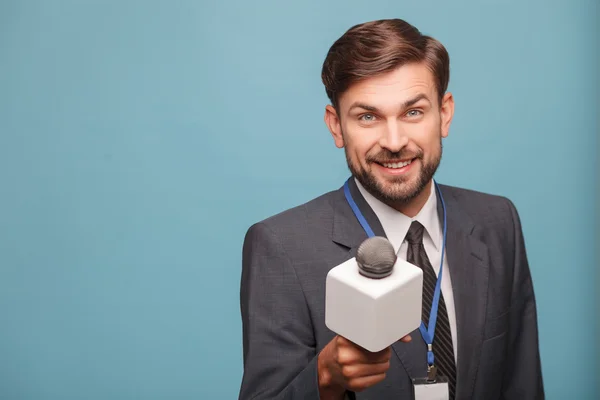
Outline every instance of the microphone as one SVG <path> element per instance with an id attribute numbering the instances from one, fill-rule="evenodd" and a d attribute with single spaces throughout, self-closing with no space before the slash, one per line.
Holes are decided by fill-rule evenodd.
<path id="1" fill-rule="evenodd" d="M 326 280 L 325 324 L 332 331 L 371 352 L 377 352 L 388 347 L 419 327 L 421 323 L 423 273 L 420 268 L 397 257 L 391 243 L 385 238 L 376 236 L 366 240 L 358 247 L 357 256 L 329 270 Z"/>

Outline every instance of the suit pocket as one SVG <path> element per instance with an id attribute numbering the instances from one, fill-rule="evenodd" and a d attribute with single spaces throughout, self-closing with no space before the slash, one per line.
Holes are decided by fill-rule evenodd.
<path id="1" fill-rule="evenodd" d="M 508 324 L 508 320 L 510 312 L 508 310 L 493 318 L 489 319 L 486 323 L 485 328 L 484 341 L 490 340 L 494 339 L 503 334 L 507 333 Z"/>
<path id="2" fill-rule="evenodd" d="M 481 359 L 481 365 L 488 364 L 493 364 L 503 362 L 505 358 L 506 354 L 506 338 L 507 334 L 506 331 L 488 339 L 484 340 L 482 344 Z"/>

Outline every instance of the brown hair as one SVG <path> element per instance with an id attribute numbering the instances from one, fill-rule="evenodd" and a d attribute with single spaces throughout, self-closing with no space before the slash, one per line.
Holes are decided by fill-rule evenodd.
<path id="1" fill-rule="evenodd" d="M 360 80 L 394 70 L 405 64 L 416 62 L 424 62 L 432 72 L 435 80 L 440 104 L 448 85 L 449 79 L 449 55 L 444 46 L 434 38 L 424 35 L 415 27 L 401 19 L 388 19 L 368 22 L 353 26 L 331 46 L 323 65 L 322 72 L 322 79 L 328 97 L 335 108 L 339 111 L 338 106 L 339 96 L 345 92 L 350 86 Z"/>

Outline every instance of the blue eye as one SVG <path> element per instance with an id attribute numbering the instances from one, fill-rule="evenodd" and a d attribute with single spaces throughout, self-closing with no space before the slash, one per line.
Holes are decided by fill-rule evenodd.
<path id="1" fill-rule="evenodd" d="M 359 119 L 366 122 L 371 122 L 375 120 L 375 116 L 372 114 L 367 113 L 360 116 Z"/>
<path id="2" fill-rule="evenodd" d="M 416 117 L 421 115 L 423 113 L 419 110 L 409 110 L 406 115 L 410 117 Z"/>

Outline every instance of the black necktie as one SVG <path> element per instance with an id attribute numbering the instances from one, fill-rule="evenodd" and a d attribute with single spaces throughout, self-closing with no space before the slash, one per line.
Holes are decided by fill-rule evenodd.
<path id="1" fill-rule="evenodd" d="M 443 296 L 440 292 L 437 317 L 433 345 L 433 351 L 438 375 L 443 375 L 448 378 L 449 384 L 450 400 L 454 399 L 456 382 L 456 370 L 451 332 L 446 308 Z M 424 248 L 423 241 L 424 227 L 419 222 L 413 221 L 405 238 L 408 243 L 407 261 L 419 267 L 423 270 L 423 290 L 422 317 L 426 327 L 428 326 L 429 319 L 437 278 Z"/>

